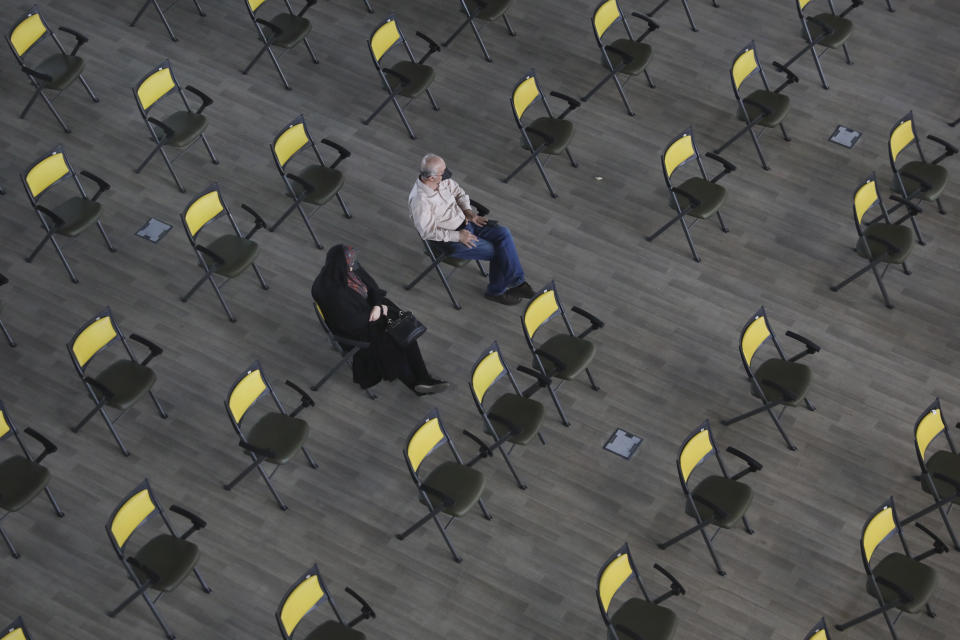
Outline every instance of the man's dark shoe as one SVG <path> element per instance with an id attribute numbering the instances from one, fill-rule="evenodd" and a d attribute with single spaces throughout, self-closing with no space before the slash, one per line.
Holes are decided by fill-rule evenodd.
<path id="1" fill-rule="evenodd" d="M 511 294 L 520 298 L 534 298 L 535 293 L 531 286 L 525 281 L 520 284 L 507 290 L 507 293 Z"/>
<path id="2" fill-rule="evenodd" d="M 413 389 L 416 394 L 420 396 L 434 394 L 443 392 L 449 387 L 449 383 L 446 381 L 438 379 L 432 379 L 427 383 L 416 384 Z"/>
<path id="3" fill-rule="evenodd" d="M 484 296 L 489 300 L 494 301 L 505 305 L 512 306 L 520 303 L 520 298 L 509 291 L 507 291 L 499 295 L 495 296 L 487 294 Z"/>

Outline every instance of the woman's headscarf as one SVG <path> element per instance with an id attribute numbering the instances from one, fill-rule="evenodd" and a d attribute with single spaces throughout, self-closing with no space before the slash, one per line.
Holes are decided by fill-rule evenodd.
<path id="1" fill-rule="evenodd" d="M 329 249 L 324 266 L 321 272 L 321 278 L 329 286 L 348 286 L 366 299 L 369 290 L 358 274 L 359 265 L 356 248 L 338 244 Z"/>

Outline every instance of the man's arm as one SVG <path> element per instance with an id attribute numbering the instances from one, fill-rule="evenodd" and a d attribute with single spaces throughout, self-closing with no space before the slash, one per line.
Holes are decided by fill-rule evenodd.
<path id="1" fill-rule="evenodd" d="M 410 213 L 417 231 L 423 239 L 435 241 L 458 242 L 460 238 L 459 232 L 455 229 L 444 229 L 439 227 L 432 207 L 420 197 L 416 184 L 409 197 L 408 202 Z"/>
<path id="2" fill-rule="evenodd" d="M 450 178 L 450 188 L 459 208 L 460 208 L 467 220 L 480 227 L 486 225 L 486 220 L 477 214 L 472 208 L 470 198 L 459 184 Z"/>

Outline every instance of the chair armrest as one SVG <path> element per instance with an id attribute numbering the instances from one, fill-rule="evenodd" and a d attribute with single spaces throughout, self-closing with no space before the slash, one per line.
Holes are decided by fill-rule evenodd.
<path id="1" fill-rule="evenodd" d="M 315 401 L 300 387 L 290 380 L 286 380 L 285 384 L 300 394 L 300 403 L 296 409 L 288 415 L 293 418 L 300 413 L 305 408 L 315 406 Z"/>
<path id="2" fill-rule="evenodd" d="M 786 74 L 786 79 L 778 88 L 774 90 L 774 93 L 780 93 L 787 85 L 794 83 L 799 82 L 798 76 L 791 71 L 785 66 L 778 62 L 773 62 L 772 65 L 776 70 Z"/>
<path id="3" fill-rule="evenodd" d="M 423 40 L 428 44 L 429 48 L 428 52 L 416 63 L 423 64 L 433 54 L 440 51 L 441 47 L 432 39 L 421 31 L 416 31 L 415 35 Z"/>
<path id="4" fill-rule="evenodd" d="M 308 10 L 317 3 L 317 0 L 306 0 L 306 4 L 297 15 L 297 17 L 303 17 L 307 10 Z"/>
<path id="5" fill-rule="evenodd" d="M 913 180 L 918 183 L 921 187 L 921 191 L 928 191 L 932 185 L 928 182 L 924 180 L 919 176 L 912 173 L 900 170 L 899 173 L 903 176 L 905 176 Z"/>
<path id="6" fill-rule="evenodd" d="M 522 365 L 518 365 L 517 370 L 530 376 L 535 378 L 540 387 L 546 387 L 550 385 L 552 381 L 550 377 L 542 374 L 529 367 Z"/>
<path id="7" fill-rule="evenodd" d="M 158 574 L 150 568 L 142 564 L 136 558 L 131 556 L 126 559 L 127 563 L 146 577 L 148 585 L 157 582 L 159 578 Z"/>
<path id="8" fill-rule="evenodd" d="M 933 540 L 933 547 L 928 551 L 913 558 L 915 560 L 920 560 L 934 554 L 945 553 L 949 551 L 949 549 L 945 543 L 935 533 L 919 522 L 916 522 L 915 525 L 928 536 Z"/>
<path id="9" fill-rule="evenodd" d="M 352 627 L 354 626 L 362 620 L 369 619 L 376 619 L 376 614 L 372 608 L 359 594 L 349 587 L 345 587 L 345 591 L 361 605 L 361 612 L 359 617 L 346 625 Z"/>
<path id="10" fill-rule="evenodd" d="M 690 201 L 690 206 L 682 213 L 686 213 L 702 203 L 701 201 L 694 196 L 694 195 L 680 187 L 671 187 L 671 190 L 673 193 L 682 195 Z"/>
<path id="11" fill-rule="evenodd" d="M 212 260 L 217 264 L 224 264 L 225 260 L 219 255 L 205 246 L 197 244 L 196 247 L 197 251 Z"/>
<path id="12" fill-rule="evenodd" d="M 298 202 L 301 197 L 314 191 L 314 187 L 308 182 L 299 176 L 292 173 L 288 173 L 284 175 L 289 179 L 299 184 L 303 189 L 301 196 L 297 197 Z"/>
<path id="13" fill-rule="evenodd" d="M 114 396 L 114 393 L 104 385 L 97 380 L 89 376 L 84 376 L 83 381 L 95 389 L 101 395 L 102 399 L 98 404 L 101 404 Z"/>
<path id="14" fill-rule="evenodd" d="M 562 371 L 565 367 L 564 363 L 560 359 L 553 355 L 540 349 L 535 349 L 534 353 L 541 358 L 544 358 L 548 360 L 557 368 L 557 372 Z"/>
<path id="15" fill-rule="evenodd" d="M 79 174 L 95 182 L 98 186 L 98 190 L 90 200 L 95 202 L 101 194 L 111 188 L 110 184 L 101 178 L 86 170 L 81 170 Z"/>
<path id="16" fill-rule="evenodd" d="M 177 505 L 170 505 L 170 511 L 186 518 L 191 521 L 192 525 L 190 529 L 182 535 L 180 537 L 181 540 L 185 540 L 193 533 L 198 530 L 205 528 L 208 525 L 206 521 L 184 508 Z"/>
<path id="17" fill-rule="evenodd" d="M 32 461 L 38 464 L 48 455 L 57 451 L 58 447 L 52 442 L 44 436 L 31 427 L 27 427 L 24 432 L 40 443 L 43 447 L 43 452 Z"/>
<path id="18" fill-rule="evenodd" d="M 603 47 L 606 51 L 615 53 L 622 58 L 622 62 L 615 68 L 611 70 L 615 72 L 619 71 L 628 64 L 633 61 L 633 56 L 627 52 L 612 45 L 605 45 Z"/>
<path id="19" fill-rule="evenodd" d="M 58 215 L 52 211 L 48 208 L 42 205 L 36 205 L 36 210 L 48 217 L 53 221 L 54 225 L 54 229 L 58 229 L 64 225 L 64 220 Z"/>
<path id="20" fill-rule="evenodd" d="M 495 420 L 507 426 L 510 436 L 516 435 L 520 433 L 520 430 L 516 423 L 504 416 L 496 413 L 489 413 L 487 416 L 491 422 Z"/>
<path id="21" fill-rule="evenodd" d="M 931 134 L 929 134 L 926 138 L 937 143 L 944 147 L 944 152 L 939 156 L 933 160 L 932 164 L 938 164 L 947 157 L 954 155 L 958 152 L 958 148 L 939 137 Z"/>
<path id="22" fill-rule="evenodd" d="M 659 564 L 654 564 L 654 569 L 663 574 L 670 582 L 670 590 L 654 600 L 654 604 L 659 604 L 664 601 L 673 596 L 685 595 L 685 590 L 683 587 L 675 577 Z"/>
<path id="23" fill-rule="evenodd" d="M 163 130 L 164 135 L 168 138 L 173 137 L 175 133 L 173 129 L 163 122 L 153 117 L 150 117 L 146 120 L 150 123 L 159 127 Z"/>
<path id="24" fill-rule="evenodd" d="M 577 336 L 583 338 L 593 331 L 604 327 L 605 323 L 589 312 L 578 306 L 574 305 L 571 309 L 571 311 L 585 318 L 590 321 L 591 326 Z"/>
<path id="25" fill-rule="evenodd" d="M 563 119 L 571 112 L 581 106 L 581 101 L 578 100 L 568 95 L 555 91 L 551 91 L 549 95 L 566 101 L 568 105 L 567 109 L 557 118 L 559 119 Z"/>
<path id="26" fill-rule="evenodd" d="M 550 144 L 554 142 L 555 138 L 547 133 L 539 129 L 535 128 L 531 126 L 526 126 L 528 127 L 523 127 L 528 134 L 532 132 L 541 137 L 545 139 L 544 145 L 540 145 L 542 146 Z"/>
<path id="27" fill-rule="evenodd" d="M 479 447 L 478 455 L 475 461 L 492 455 L 492 449 L 478 437 L 465 429 L 461 432 L 476 443 Z M 471 463 L 466 466 L 471 466 L 472 462 Z"/>
<path id="28" fill-rule="evenodd" d="M 727 512 L 709 500 L 696 494 L 691 494 L 694 502 L 698 502 L 706 506 L 712 510 L 714 515 L 714 518 L 711 522 L 723 517 L 727 517 Z"/>
<path id="29" fill-rule="evenodd" d="M 271 37 L 276 37 L 282 33 L 282 29 L 278 26 L 272 23 L 265 19 L 261 18 L 256 18 L 255 22 L 271 30 L 273 33 Z"/>
<path id="30" fill-rule="evenodd" d="M 258 230 L 266 227 L 266 224 L 263 218 L 254 210 L 246 204 L 241 204 L 241 208 L 248 213 L 254 218 L 254 225 L 250 231 L 242 237 L 249 240 Z"/>
<path id="31" fill-rule="evenodd" d="M 659 24 L 650 17 L 642 13 L 636 11 L 631 13 L 632 16 L 641 19 L 647 23 L 647 28 L 645 32 L 638 37 L 635 41 L 638 42 L 642 41 L 648 34 L 660 28 Z"/>
<path id="32" fill-rule="evenodd" d="M 129 335 L 130 339 L 147 347 L 151 353 L 140 363 L 142 366 L 146 366 L 153 358 L 163 353 L 163 349 L 151 341 L 138 334 L 134 333 Z"/>
<path id="33" fill-rule="evenodd" d="M 806 348 L 805 351 L 790 359 L 791 362 L 798 360 L 806 355 L 818 353 L 821 349 L 821 347 L 809 339 L 792 331 L 789 330 L 784 333 L 788 337 L 798 341 L 804 344 Z"/>
<path id="34" fill-rule="evenodd" d="M 854 9 L 864 4 L 864 0 L 852 0 L 851 4 L 845 9 L 837 15 L 840 17 L 844 17 L 848 14 Z"/>
<path id="35" fill-rule="evenodd" d="M 704 156 L 720 163 L 723 167 L 722 172 L 713 177 L 709 182 L 716 183 L 726 175 L 736 170 L 738 168 L 734 164 L 713 151 L 710 151 L 704 154 Z"/>
<path id="36" fill-rule="evenodd" d="M 426 484 L 421 484 L 420 489 L 426 493 L 434 496 L 440 499 L 444 507 L 451 507 L 455 502 L 453 498 L 438 490 Z"/>
<path id="37" fill-rule="evenodd" d="M 890 199 L 896 202 L 900 205 L 907 207 L 908 211 L 909 211 L 908 216 L 916 215 L 922 212 L 921 208 L 908 200 L 897 194 L 890 194 Z"/>
<path id="38" fill-rule="evenodd" d="M 482 217 L 486 217 L 490 212 L 489 208 L 479 202 L 475 200 L 471 199 L 471 205 L 472 209 L 476 212 L 476 214 Z"/>
<path id="39" fill-rule="evenodd" d="M 201 99 L 202 103 L 200 108 L 196 112 L 197 115 L 201 114 L 203 110 L 214 102 L 208 95 L 191 85 L 188 85 L 184 87 L 186 91 L 188 91 L 192 93 Z"/>
<path id="40" fill-rule="evenodd" d="M 742 102 L 745 104 L 749 104 L 758 108 L 763 112 L 763 116 L 767 116 L 772 114 L 772 110 L 765 105 L 749 98 L 743 98 Z"/>
<path id="41" fill-rule="evenodd" d="M 66 27 L 60 26 L 59 30 L 72 35 L 76 39 L 76 43 L 73 49 L 69 55 L 74 56 L 76 55 L 81 46 L 88 42 L 88 38 L 77 31 Z"/>
<path id="42" fill-rule="evenodd" d="M 747 463 L 748 467 L 734 475 L 731 479 L 737 480 L 742 477 L 750 473 L 757 472 L 763 469 L 763 465 L 753 458 L 735 447 L 730 446 L 725 450 L 730 454 L 735 456 Z"/>
<path id="43" fill-rule="evenodd" d="M 261 459 L 271 458 L 275 457 L 275 452 L 270 449 L 256 446 L 244 440 L 240 440 L 238 444 L 241 448 Z"/>
<path id="44" fill-rule="evenodd" d="M 21 65 L 21 71 L 28 75 L 43 81 L 49 82 L 52 81 L 52 76 L 47 74 L 36 71 L 24 65 Z"/>
<path id="45" fill-rule="evenodd" d="M 330 167 L 330 169 L 334 169 L 338 165 L 344 160 L 352 156 L 351 152 L 341 145 L 327 138 L 321 139 L 321 143 L 335 149 L 339 154 L 338 158 L 333 163 Z"/>

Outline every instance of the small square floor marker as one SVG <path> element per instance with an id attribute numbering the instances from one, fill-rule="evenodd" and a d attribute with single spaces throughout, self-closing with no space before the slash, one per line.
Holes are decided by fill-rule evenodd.
<path id="1" fill-rule="evenodd" d="M 626 459 L 630 460 L 639 447 L 643 440 L 643 438 L 634 435 L 618 427 L 603 447 L 605 449 Z"/>
<path id="2" fill-rule="evenodd" d="M 861 132 L 848 128 L 842 125 L 838 125 L 836 129 L 829 139 L 830 141 L 851 149 L 861 137 Z"/>
<path id="3" fill-rule="evenodd" d="M 172 227 L 168 224 L 157 219 L 151 217 L 144 226 L 139 229 L 136 233 L 137 236 L 144 238 L 154 243 L 158 243 L 169 231 Z"/>

